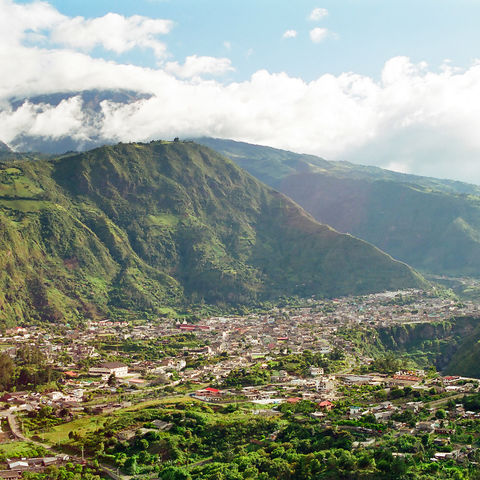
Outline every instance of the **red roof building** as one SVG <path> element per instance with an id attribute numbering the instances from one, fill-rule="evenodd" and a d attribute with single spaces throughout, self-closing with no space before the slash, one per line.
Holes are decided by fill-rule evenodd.
<path id="1" fill-rule="evenodd" d="M 422 379 L 421 378 L 416 376 L 410 375 L 395 375 L 394 374 L 393 379 L 397 380 L 413 382 L 418 382 Z"/>
<path id="2" fill-rule="evenodd" d="M 318 404 L 320 408 L 323 408 L 327 410 L 331 410 L 333 408 L 334 404 L 331 402 L 327 400 L 326 400 L 324 401 L 323 401 Z"/>
<path id="3" fill-rule="evenodd" d="M 291 398 L 286 399 L 287 403 L 294 404 L 298 403 L 301 399 L 300 397 L 291 397 Z"/>

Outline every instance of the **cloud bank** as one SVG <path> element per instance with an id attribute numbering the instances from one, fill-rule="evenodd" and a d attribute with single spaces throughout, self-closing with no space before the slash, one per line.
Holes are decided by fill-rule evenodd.
<path id="1" fill-rule="evenodd" d="M 168 62 L 165 66 L 166 71 L 173 74 L 178 77 L 183 78 L 192 78 L 207 74 L 215 76 L 222 75 L 233 70 L 230 59 L 226 58 L 220 58 L 205 56 L 192 55 L 192 56 L 187 57 L 183 65 L 181 65 L 177 62 Z"/>
<path id="2" fill-rule="evenodd" d="M 102 29 L 104 24 L 85 20 L 76 20 L 81 25 L 68 42 L 60 38 L 61 25 L 74 19 L 66 19 L 48 4 L 39 2 L 23 6 L 4 0 L 0 0 L 0 140 L 10 143 L 23 134 L 32 136 L 89 138 L 94 133 L 107 141 L 148 141 L 152 139 L 207 135 L 244 141 L 320 155 L 329 159 L 340 159 L 413 173 L 451 178 L 480 183 L 480 62 L 462 70 L 454 68 L 447 62 L 437 70 L 423 63 L 416 64 L 406 57 L 395 57 L 385 63 L 380 81 L 348 71 L 338 76 L 326 74 L 310 82 L 281 73 L 259 70 L 244 82 L 223 82 L 211 76 L 229 72 L 233 67 L 229 59 L 192 55 L 182 62 L 163 62 L 155 69 L 112 62 L 90 56 L 87 50 L 100 42 L 107 48 L 118 49 L 133 48 L 128 32 L 118 31 L 118 39 L 109 44 L 103 35 L 90 33 L 91 40 L 82 40 L 84 29 Z M 75 92 L 88 89 L 125 89 L 151 94 L 146 98 L 125 105 L 105 100 L 101 102 L 101 114 L 93 123 L 88 118 L 80 97 L 75 96 L 54 106 L 25 103 L 15 110 L 9 99 L 58 92 Z M 145 43 L 167 33 L 172 24 L 168 20 L 151 24 L 143 20 L 121 17 L 125 25 L 132 22 L 145 32 L 142 48 L 158 48 Z M 46 39 L 32 45 L 32 35 Z M 159 46 L 158 55 L 165 55 L 165 49 Z M 101 22 L 111 21 L 106 15 Z"/>

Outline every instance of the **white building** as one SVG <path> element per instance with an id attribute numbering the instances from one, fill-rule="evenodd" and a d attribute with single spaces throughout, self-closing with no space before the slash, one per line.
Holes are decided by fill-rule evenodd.
<path id="1" fill-rule="evenodd" d="M 128 375 L 128 366 L 120 362 L 106 362 L 94 367 L 89 368 L 89 373 L 93 375 L 114 375 L 118 378 L 124 377 Z"/>

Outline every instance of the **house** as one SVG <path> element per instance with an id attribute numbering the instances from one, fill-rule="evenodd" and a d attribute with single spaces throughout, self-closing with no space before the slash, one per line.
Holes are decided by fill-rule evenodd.
<path id="1" fill-rule="evenodd" d="M 393 409 L 389 410 L 388 410 L 377 412 L 374 413 L 374 418 L 375 416 L 376 421 L 381 421 L 389 419 L 392 415 L 393 415 L 394 411 Z"/>
<path id="2" fill-rule="evenodd" d="M 359 406 L 350 406 L 349 411 L 349 416 L 353 418 L 358 418 L 362 415 L 363 411 L 363 408 Z"/>
<path id="3" fill-rule="evenodd" d="M 9 461 L 7 459 L 7 464 L 9 469 L 12 470 L 22 470 L 27 469 L 29 468 L 29 464 L 27 461 L 23 460 L 19 460 Z"/>
<path id="4" fill-rule="evenodd" d="M 335 405 L 331 402 L 327 400 L 323 401 L 318 404 L 319 407 L 328 411 L 330 411 L 334 406 Z"/>
<path id="5" fill-rule="evenodd" d="M 0 478 L 2 478 L 8 480 L 18 480 L 22 478 L 22 472 L 17 470 L 10 471 L 4 470 L 0 472 Z"/>
<path id="6" fill-rule="evenodd" d="M 397 382 L 392 382 L 401 384 L 406 383 L 406 384 L 411 383 L 416 383 L 421 381 L 421 378 L 417 376 L 411 375 L 399 375 L 395 374 L 392 378 Z"/>
<path id="7" fill-rule="evenodd" d="M 208 401 L 221 401 L 223 398 L 224 392 L 223 392 L 218 389 L 212 388 L 213 387 L 209 387 L 202 390 L 199 390 L 192 394 L 191 395 L 201 400 Z"/>
<path id="8" fill-rule="evenodd" d="M 423 421 L 421 422 L 417 422 L 416 427 L 418 431 L 427 432 L 433 432 L 435 429 L 435 425 L 433 422 Z"/>
<path id="9" fill-rule="evenodd" d="M 458 452 L 454 451 L 450 452 L 438 452 L 434 454 L 434 458 L 437 460 L 444 460 L 456 458 L 458 456 Z"/>
<path id="10" fill-rule="evenodd" d="M 371 376 L 361 375 L 347 375 L 343 377 L 343 379 L 344 383 L 348 385 L 365 385 L 372 381 L 372 377 Z"/>
<path id="11" fill-rule="evenodd" d="M 89 368 L 89 373 L 93 375 L 114 375 L 118 378 L 124 377 L 128 375 L 128 366 L 120 362 L 106 362 L 94 367 Z"/>
<path id="12" fill-rule="evenodd" d="M 169 430 L 172 428 L 173 424 L 160 420 L 154 420 L 151 422 L 154 427 L 160 430 L 168 431 Z"/>
<path id="13" fill-rule="evenodd" d="M 29 396 L 29 392 L 21 391 L 22 392 L 17 392 L 5 393 L 0 399 L 3 402 L 13 403 L 16 404 L 20 404 L 24 403 L 25 399 Z"/>

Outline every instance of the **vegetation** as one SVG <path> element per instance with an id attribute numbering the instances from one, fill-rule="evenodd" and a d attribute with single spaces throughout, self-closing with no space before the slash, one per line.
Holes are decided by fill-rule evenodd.
<path id="1" fill-rule="evenodd" d="M 0 163 L 0 324 L 41 321 L 76 323 L 83 319 L 108 316 L 129 318 L 133 314 L 155 318 L 172 311 L 168 309 L 204 303 L 222 306 L 253 304 L 281 296 L 332 296 L 426 285 L 424 280 L 405 265 L 397 262 L 370 245 L 317 223 L 295 204 L 282 195 L 269 189 L 213 151 L 190 142 L 153 142 L 149 144 L 122 144 L 100 148 L 81 154 L 69 154 L 53 159 L 30 161 L 4 161 Z"/>
<path id="2" fill-rule="evenodd" d="M 469 276 L 478 278 L 480 270 L 480 187 L 460 182 L 408 175 L 344 162 L 332 162 L 310 155 L 301 155 L 277 149 L 227 140 L 203 138 L 198 141 L 226 155 L 254 176 L 284 193 L 297 202 L 319 221 L 368 241 L 397 258 L 422 271 L 455 277 Z M 467 287 L 459 290 L 471 294 L 475 293 Z M 476 293 L 478 299 L 478 285 Z"/>
<path id="3" fill-rule="evenodd" d="M 0 461 L 5 461 L 6 458 L 39 457 L 47 454 L 48 452 L 44 447 L 39 446 L 32 443 L 24 442 L 14 442 L 10 443 L 0 443 Z"/>
<path id="4" fill-rule="evenodd" d="M 0 391 L 6 391 L 10 390 L 14 387 L 20 390 L 42 388 L 46 385 L 52 388 L 56 387 L 56 381 L 59 377 L 60 373 L 54 370 L 52 365 L 47 365 L 45 355 L 36 347 L 27 345 L 25 347 L 18 349 L 15 364 L 8 354 L 4 352 L 0 353 Z"/>
<path id="5" fill-rule="evenodd" d="M 478 356 L 480 352 L 480 324 L 478 318 L 466 316 L 434 322 L 429 321 L 414 323 L 396 324 L 391 326 L 372 328 L 368 327 L 342 330 L 338 333 L 348 340 L 353 342 L 359 350 L 375 358 L 375 362 L 368 367 L 363 367 L 364 373 L 370 370 L 386 373 L 393 373 L 397 370 L 418 367 L 427 369 L 434 368 L 447 374 L 471 377 L 480 377 L 480 366 L 478 362 Z"/>
<path id="6" fill-rule="evenodd" d="M 446 441 L 426 433 L 397 435 L 390 422 L 378 422 L 372 414 L 354 420 L 345 418 L 349 405 L 348 401 L 340 402 L 326 417 L 328 425 L 311 418 L 310 413 L 318 409 L 317 405 L 308 401 L 281 405 L 278 415 L 252 416 L 247 406 L 214 407 L 215 411 L 208 405 L 189 401 L 185 402 L 120 412 L 93 431 L 83 433 L 72 431 L 64 445 L 75 450 L 82 448 L 89 455 L 94 455 L 99 461 L 123 472 L 140 478 L 145 475 L 163 479 L 236 480 L 249 479 L 343 479 L 402 479 L 419 478 L 427 480 L 437 478 L 476 479 L 475 456 L 464 456 L 466 461 L 459 463 L 453 459 L 431 462 L 435 452 L 451 452 L 453 447 Z M 451 431 L 451 439 L 459 445 L 477 442 L 480 437 L 478 420 L 461 421 L 462 425 Z M 396 420 L 412 424 L 417 420 L 429 418 L 429 412 L 425 409 L 417 414 L 407 411 L 396 415 Z M 454 425 L 446 419 L 447 413 L 440 408 L 435 415 L 449 430 Z M 154 420 L 161 420 L 170 426 L 165 431 L 154 427 Z M 371 436 L 376 442 L 365 442 Z"/>

